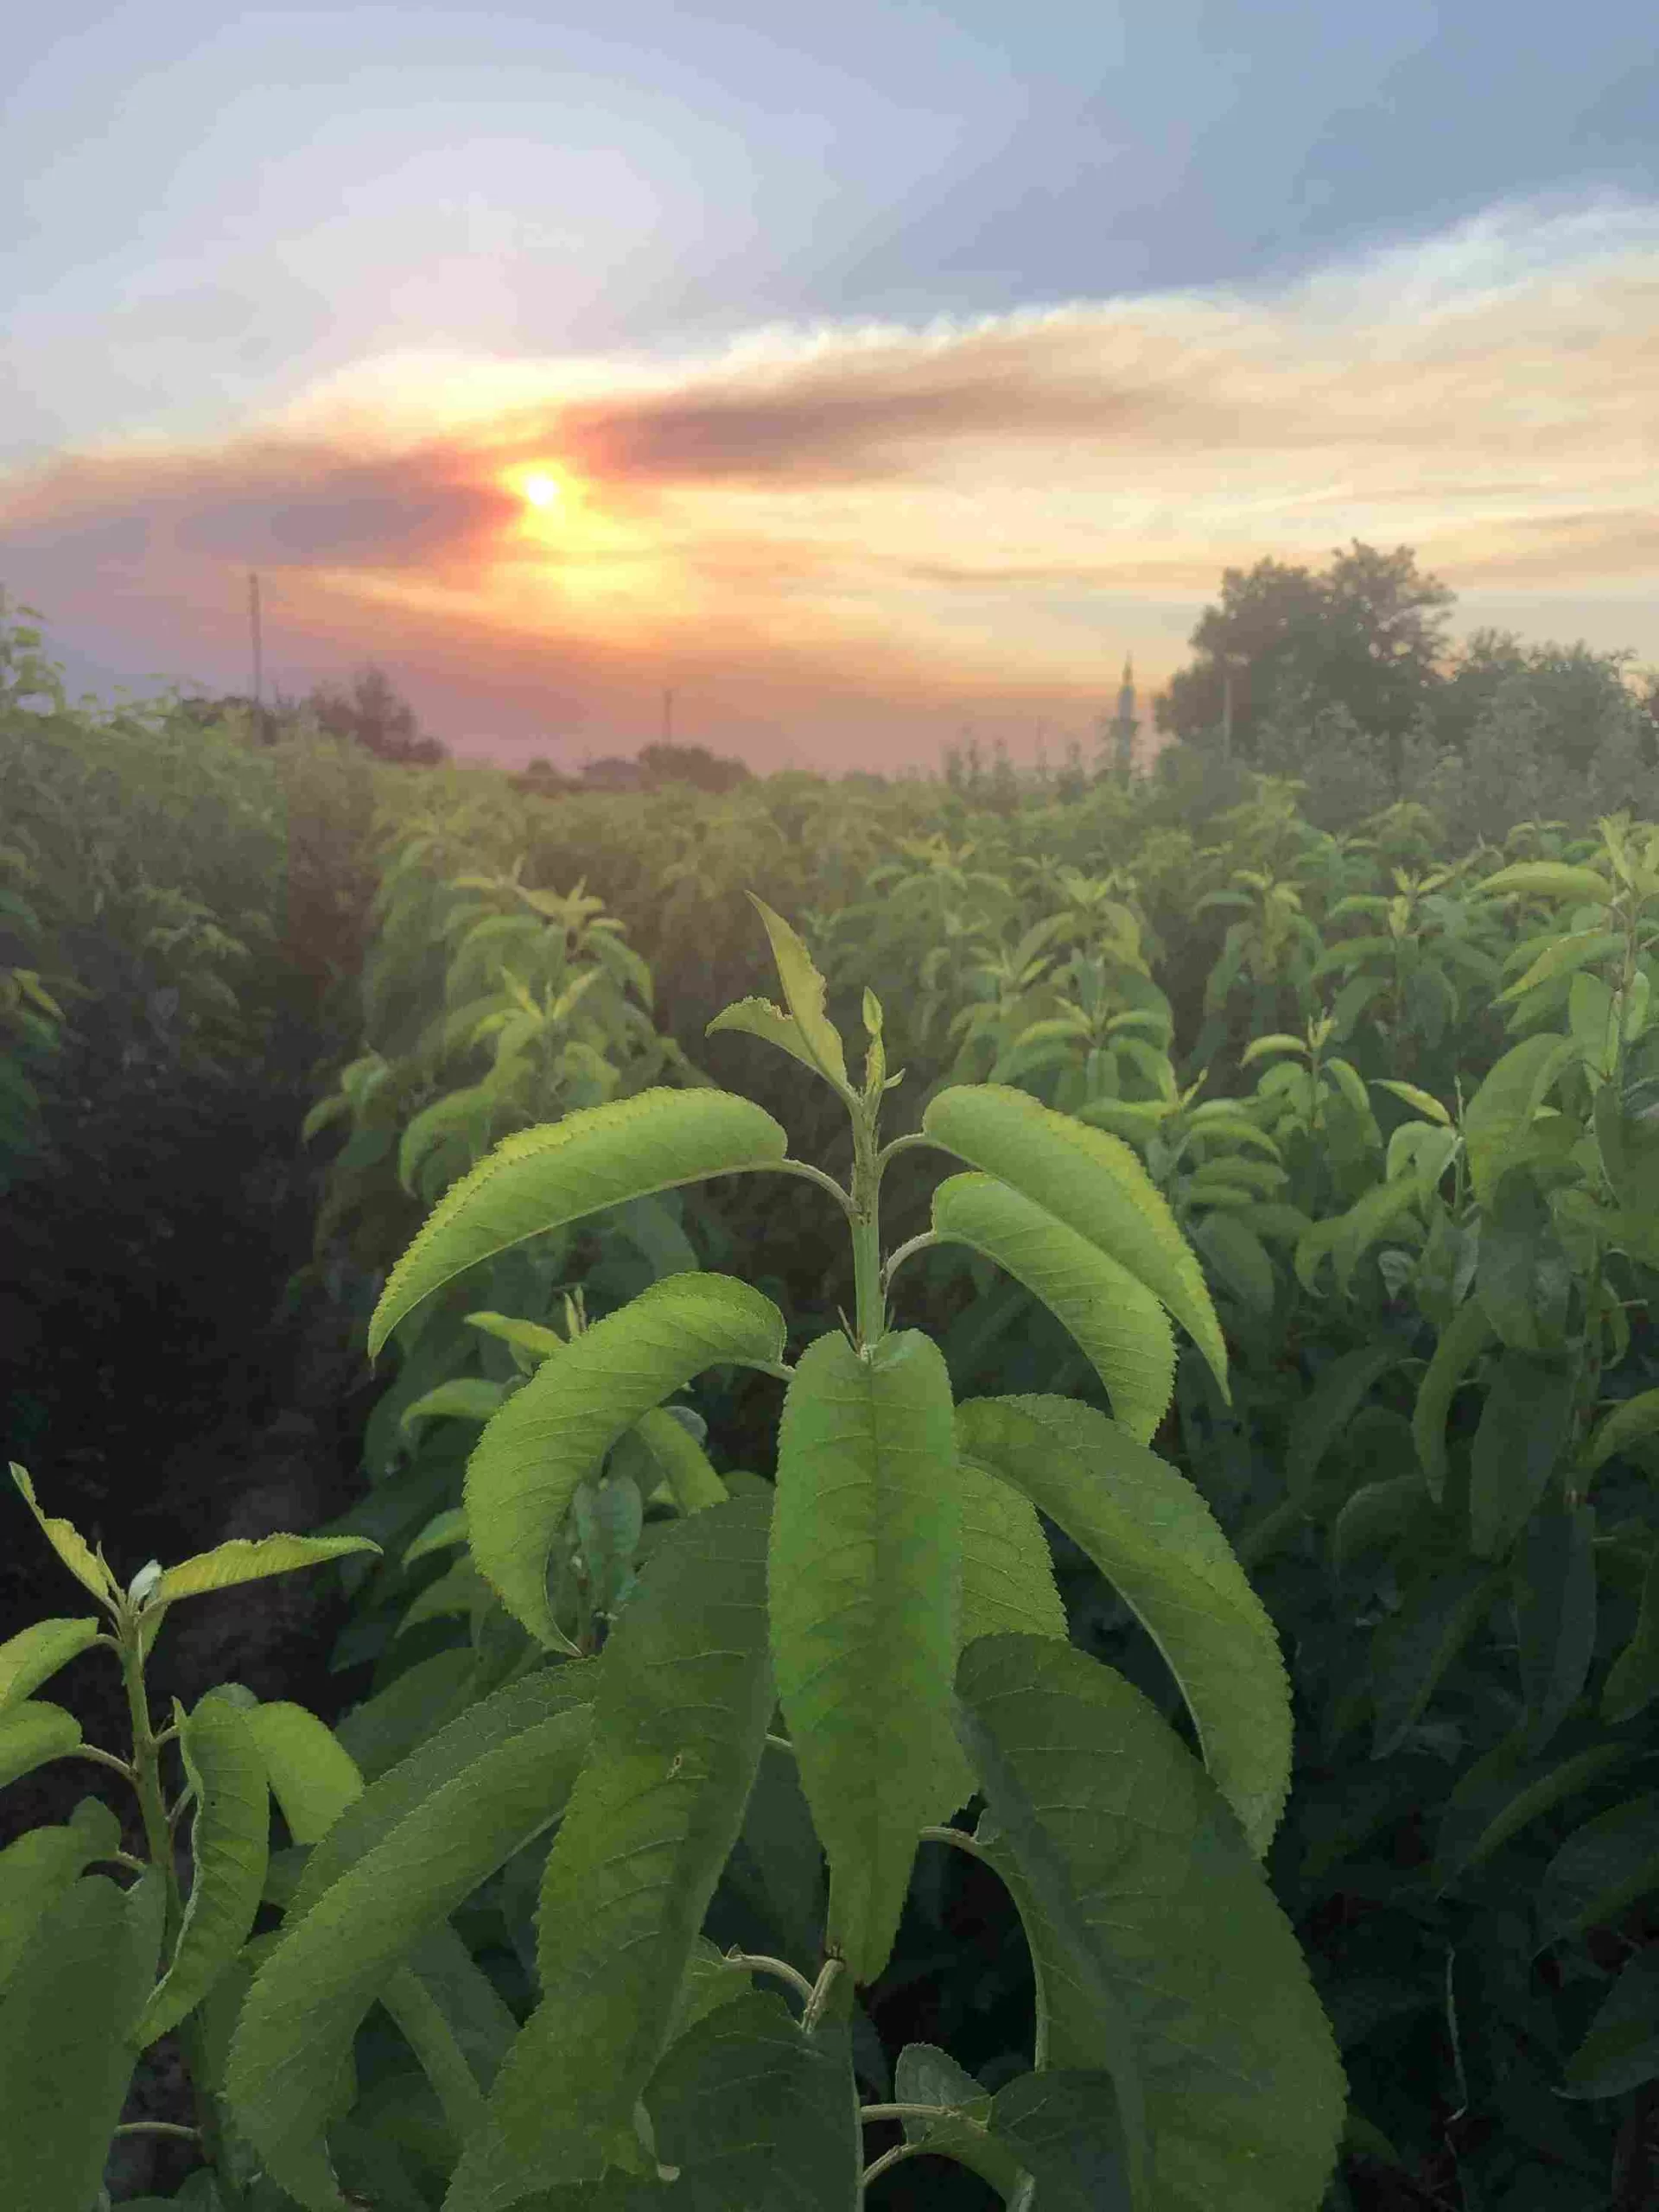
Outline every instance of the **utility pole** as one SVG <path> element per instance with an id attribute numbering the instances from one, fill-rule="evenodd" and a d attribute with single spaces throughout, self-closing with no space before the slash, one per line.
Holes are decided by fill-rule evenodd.
<path id="1" fill-rule="evenodd" d="M 1224 712 L 1222 729 L 1222 754 L 1224 760 L 1230 760 L 1232 733 L 1232 680 L 1230 666 L 1224 662 L 1223 669 L 1224 686 Z"/>
<path id="2" fill-rule="evenodd" d="M 252 655 L 253 683 L 256 725 L 262 738 L 265 735 L 264 717 L 263 705 L 263 673 L 261 627 L 258 579 L 256 574 L 249 572 L 249 598 Z"/>

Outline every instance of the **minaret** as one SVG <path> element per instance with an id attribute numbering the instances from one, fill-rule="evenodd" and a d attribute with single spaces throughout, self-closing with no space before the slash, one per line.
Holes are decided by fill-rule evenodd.
<path id="1" fill-rule="evenodd" d="M 1138 727 L 1132 671 L 1132 656 L 1126 658 L 1122 683 L 1118 696 L 1116 715 L 1107 726 L 1111 741 L 1114 773 L 1122 780 L 1128 781 L 1133 774 L 1135 741 Z"/>

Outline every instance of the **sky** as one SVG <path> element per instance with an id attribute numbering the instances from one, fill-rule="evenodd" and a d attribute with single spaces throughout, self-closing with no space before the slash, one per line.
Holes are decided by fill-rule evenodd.
<path id="1" fill-rule="evenodd" d="M 1452 639 L 1484 626 L 1659 661 L 1659 49 L 1649 0 L 1516 11 L 1508 0 L 1402 0 L 1383 10 L 1304 1 L 844 0 L 827 10 L 764 0 L 527 0 L 518 8 L 112 6 L 61 0 L 9 26 L 0 126 L 0 589 L 38 610 L 73 691 L 170 677 L 212 690 L 251 689 L 247 575 L 259 575 L 266 697 L 378 664 L 456 755 L 570 767 L 671 734 L 770 769 L 931 766 L 965 731 L 1024 761 L 1093 737 L 1132 652 L 1142 724 L 1229 569 L 1272 558 L 1321 571 L 1353 541 L 1396 549 L 1454 591 Z"/>

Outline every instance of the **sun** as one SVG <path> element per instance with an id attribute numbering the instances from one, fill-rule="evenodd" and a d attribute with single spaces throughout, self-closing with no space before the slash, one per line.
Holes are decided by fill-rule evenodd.
<path id="1" fill-rule="evenodd" d="M 537 471 L 528 475 L 522 480 L 523 497 L 534 507 L 543 510 L 553 508 L 562 502 L 564 489 L 555 476 L 544 471 Z"/>

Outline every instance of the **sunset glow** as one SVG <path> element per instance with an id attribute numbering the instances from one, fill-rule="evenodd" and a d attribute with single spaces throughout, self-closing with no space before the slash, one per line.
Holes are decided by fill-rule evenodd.
<path id="1" fill-rule="evenodd" d="M 216 690 L 249 685 L 248 573 L 260 578 L 265 679 L 295 695 L 377 658 L 433 731 L 465 754 L 512 761 L 557 738 L 626 753 L 652 737 L 671 681 L 677 734 L 767 767 L 935 762 L 968 728 L 1023 762 L 1095 740 L 1132 653 L 1142 737 L 1225 573 L 1270 560 L 1319 573 L 1349 542 L 1401 547 L 1454 593 L 1453 639 L 1484 626 L 1659 661 L 1659 544 L 1652 505 L 1659 232 L 1650 4 L 1553 18 L 1519 53 L 1496 0 L 1473 0 L 1458 32 L 1302 0 L 1145 10 L 1027 10 L 990 40 L 944 10 L 721 10 L 719 33 L 654 0 L 650 22 L 550 29 L 547 11 L 416 10 L 392 38 L 368 9 L 235 16 L 184 0 L 163 18 L 126 17 L 94 79 L 44 17 L 7 58 L 31 120 L 0 143 L 0 190 L 35 212 L 12 257 L 0 426 L 0 587 L 38 610 L 76 690 L 172 674 Z M 121 88 L 121 143 L 105 130 L 111 85 Z"/>

